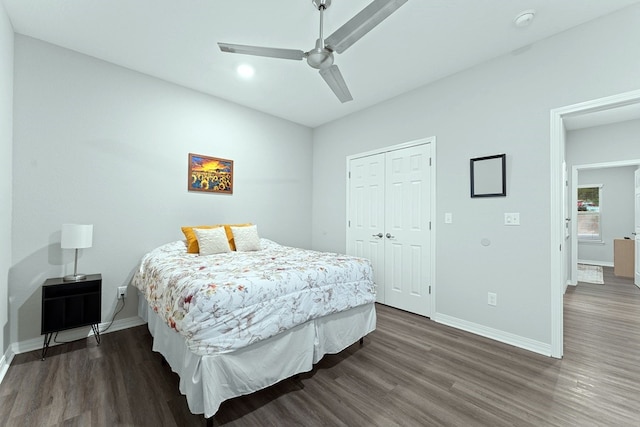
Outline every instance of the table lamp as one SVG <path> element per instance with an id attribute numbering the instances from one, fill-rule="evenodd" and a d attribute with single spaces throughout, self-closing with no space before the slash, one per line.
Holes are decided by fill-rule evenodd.
<path id="1" fill-rule="evenodd" d="M 61 243 L 61 249 L 75 249 L 74 273 L 63 277 L 63 281 L 80 281 L 86 279 L 86 274 L 77 274 L 78 249 L 91 247 L 92 243 L 93 225 L 71 224 L 62 224 Z"/>

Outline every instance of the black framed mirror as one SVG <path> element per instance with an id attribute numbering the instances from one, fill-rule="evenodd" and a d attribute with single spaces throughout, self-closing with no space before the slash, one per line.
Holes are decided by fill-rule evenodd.
<path id="1" fill-rule="evenodd" d="M 506 154 L 495 155 L 475 158 L 470 159 L 471 198 L 482 197 L 499 197 L 506 196 Z"/>

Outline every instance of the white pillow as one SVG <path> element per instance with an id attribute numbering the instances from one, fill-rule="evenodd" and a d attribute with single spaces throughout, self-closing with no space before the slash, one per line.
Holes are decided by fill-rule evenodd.
<path id="1" fill-rule="evenodd" d="M 236 250 L 241 252 L 252 251 L 256 251 L 261 249 L 260 241 L 256 225 L 250 225 L 252 226 L 236 227 L 232 226 L 230 227 L 232 231 L 235 243 Z"/>
<path id="2" fill-rule="evenodd" d="M 231 251 L 227 238 L 224 227 L 215 227 L 217 228 L 203 229 L 194 228 L 199 247 L 199 251 L 200 255 L 209 255 L 221 253 L 227 253 Z"/>

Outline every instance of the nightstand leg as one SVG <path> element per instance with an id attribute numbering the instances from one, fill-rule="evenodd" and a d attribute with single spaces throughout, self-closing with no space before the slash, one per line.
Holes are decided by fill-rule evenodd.
<path id="1" fill-rule="evenodd" d="M 92 324 L 92 328 L 97 344 L 100 345 L 100 335 L 99 324 Z"/>
<path id="2" fill-rule="evenodd" d="M 45 333 L 44 339 L 42 353 L 42 359 L 44 362 L 46 354 L 46 353 L 49 347 L 50 342 L 53 335 L 53 333 L 47 333 L 46 335 Z"/>

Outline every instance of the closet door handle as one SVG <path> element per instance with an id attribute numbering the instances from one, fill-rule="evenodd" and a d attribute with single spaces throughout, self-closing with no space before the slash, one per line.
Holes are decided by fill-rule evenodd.
<path id="1" fill-rule="evenodd" d="M 377 234 L 374 234 L 371 236 L 381 238 L 383 237 L 383 235 L 381 232 Z"/>
<path id="2" fill-rule="evenodd" d="M 386 233 L 386 238 L 391 239 L 396 237 L 390 234 L 391 233 Z"/>

